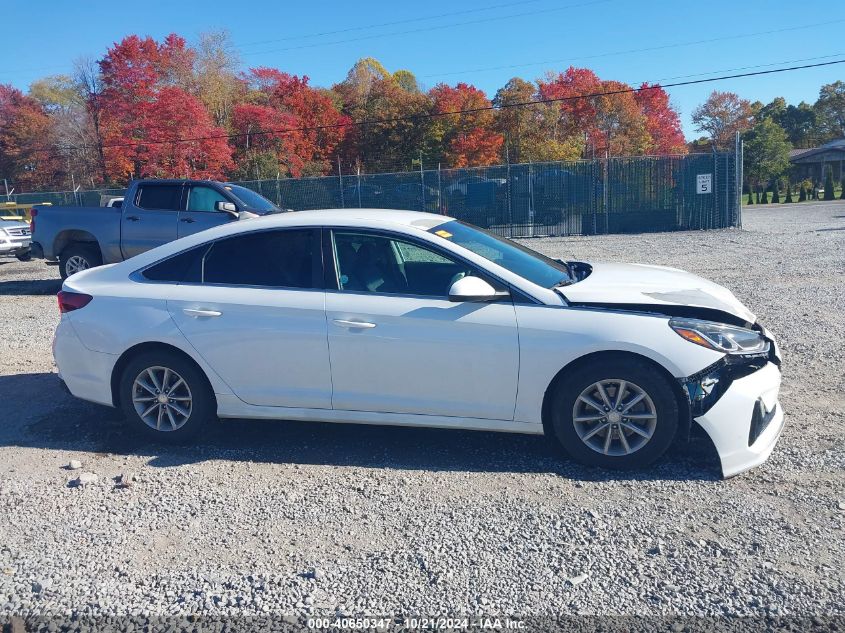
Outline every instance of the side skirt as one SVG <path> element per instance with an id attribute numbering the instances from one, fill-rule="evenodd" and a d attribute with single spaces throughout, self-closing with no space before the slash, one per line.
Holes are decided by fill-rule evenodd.
<path id="1" fill-rule="evenodd" d="M 542 424 L 497 420 L 398 413 L 278 407 L 246 405 L 234 395 L 216 394 L 219 418 L 264 419 L 323 422 L 440 428 L 533 434 L 543 434 Z"/>

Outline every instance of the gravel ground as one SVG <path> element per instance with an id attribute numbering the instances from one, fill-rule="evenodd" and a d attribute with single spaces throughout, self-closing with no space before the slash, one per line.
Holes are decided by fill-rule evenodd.
<path id="1" fill-rule="evenodd" d="M 0 408 L 0 616 L 136 614 L 144 617 L 174 614 L 514 614 L 544 616 L 587 614 L 712 616 L 845 615 L 845 449 L 845 365 L 841 335 L 845 328 L 845 203 L 758 207 L 745 211 L 745 230 L 528 240 L 529 246 L 558 257 L 665 264 L 687 269 L 729 286 L 779 338 L 786 362 L 782 398 L 788 425 L 769 463 L 732 480 L 721 481 L 715 455 L 705 438 L 696 439 L 647 473 L 621 475 L 587 469 L 558 457 L 540 437 L 322 424 L 229 421 L 216 426 L 198 446 L 164 449 L 125 433 L 118 413 L 65 396 L 55 375 L 49 346 L 58 317 L 53 294 L 59 289 L 57 270 L 40 262 L 0 261 Z M 67 485 L 81 473 L 95 473 L 97 480 L 81 488 Z M 67 470 L 72 459 L 81 462 L 81 471 Z"/>

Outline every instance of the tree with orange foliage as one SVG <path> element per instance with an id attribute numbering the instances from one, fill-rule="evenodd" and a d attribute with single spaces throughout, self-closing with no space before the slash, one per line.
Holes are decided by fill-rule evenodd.
<path id="1" fill-rule="evenodd" d="M 705 102 L 692 111 L 692 120 L 696 127 L 697 131 L 707 134 L 717 149 L 724 149 L 732 147 L 737 132 L 742 132 L 749 129 L 753 122 L 753 114 L 750 102 L 731 92 L 725 92 L 713 91 Z"/>
<path id="2" fill-rule="evenodd" d="M 434 113 L 443 114 L 469 110 L 469 112 L 436 118 L 433 123 L 433 138 L 438 142 L 446 159 L 451 166 L 458 167 L 495 164 L 501 161 L 501 151 L 505 138 L 493 130 L 495 117 L 493 111 L 488 109 L 491 103 L 483 91 L 471 85 L 462 82 L 453 87 L 440 83 L 429 91 Z"/>
<path id="3" fill-rule="evenodd" d="M 0 178 L 7 178 L 19 191 L 49 188 L 62 184 L 64 173 L 61 162 L 54 151 L 48 148 L 51 133 L 49 116 L 38 101 L 25 95 L 19 90 L 9 85 L 0 85 Z"/>

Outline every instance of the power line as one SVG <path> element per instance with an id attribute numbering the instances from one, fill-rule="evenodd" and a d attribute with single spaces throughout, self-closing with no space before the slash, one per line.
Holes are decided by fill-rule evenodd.
<path id="1" fill-rule="evenodd" d="M 245 53 L 244 56 L 250 56 L 305 49 L 349 43 L 395 36 L 428 32 L 461 26 L 473 25 L 534 15 L 552 13 L 570 9 L 607 3 L 615 0 L 591 0 L 591 1 L 567 5 L 559 7 L 491 17 L 474 20 L 434 26 L 359 37 L 355 38 L 316 43 Z"/>
<path id="2" fill-rule="evenodd" d="M 188 138 L 179 138 L 163 140 L 136 141 L 101 145 L 102 149 L 115 149 L 119 148 L 170 144 L 210 140 L 231 139 L 258 136 L 339 129 L 347 127 L 361 127 L 430 119 L 440 117 L 532 106 L 536 105 L 572 101 L 583 99 L 641 92 L 652 90 L 701 84 L 713 82 L 822 67 L 845 63 L 845 58 L 831 61 L 775 69 L 755 71 L 709 78 L 682 81 L 661 85 L 657 84 L 644 86 L 547 99 L 543 99 L 488 106 L 439 113 L 435 112 L 384 119 L 353 121 L 342 123 L 271 130 L 261 130 L 253 132 Z M 32 152 L 43 152 L 68 151 L 90 149 L 97 149 L 98 145 L 79 145 L 75 146 L 60 146 L 49 148 L 34 148 Z"/>
<path id="3" fill-rule="evenodd" d="M 524 0 L 520 2 L 512 2 L 488 6 L 481 9 L 475 8 L 414 18 L 405 19 L 329 31 L 320 32 L 303 35 L 285 37 L 267 40 L 250 42 L 242 44 L 240 46 L 253 46 L 285 41 L 299 40 L 365 30 L 431 20 L 468 14 L 494 10 L 514 6 L 518 6 L 528 4 L 535 4 L 544 0 Z"/>
<path id="4" fill-rule="evenodd" d="M 567 58 L 525 63 L 486 67 L 432 74 L 421 76 L 425 78 L 451 76 L 500 70 L 505 70 L 544 65 L 564 63 L 646 52 L 650 52 L 703 44 L 707 44 L 753 37 L 783 33 L 843 23 L 845 19 L 839 19 L 815 23 L 777 29 L 697 40 L 661 45 L 586 55 L 572 56 Z"/>

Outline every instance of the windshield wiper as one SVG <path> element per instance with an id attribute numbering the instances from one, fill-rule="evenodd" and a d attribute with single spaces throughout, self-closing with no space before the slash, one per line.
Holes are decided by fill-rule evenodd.
<path id="1" fill-rule="evenodd" d="M 574 284 L 575 282 L 573 279 L 569 278 L 564 278 L 559 281 L 552 286 L 551 287 L 552 289 L 555 288 L 563 287 Z"/>

